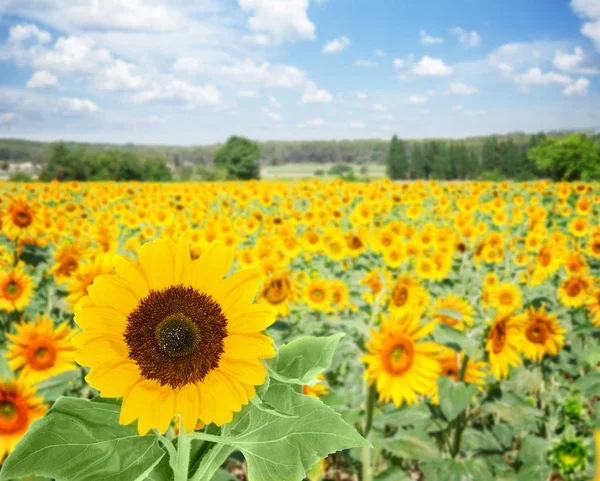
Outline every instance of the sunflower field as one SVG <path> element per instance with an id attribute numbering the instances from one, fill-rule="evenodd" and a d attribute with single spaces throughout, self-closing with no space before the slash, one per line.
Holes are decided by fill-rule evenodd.
<path id="1" fill-rule="evenodd" d="M 0 480 L 117 481 L 406 481 L 547 481 L 600 481 L 596 467 L 600 446 L 600 185 L 596 183 L 391 182 L 384 180 L 362 183 L 314 180 L 293 182 L 0 184 L 0 465 Z"/>

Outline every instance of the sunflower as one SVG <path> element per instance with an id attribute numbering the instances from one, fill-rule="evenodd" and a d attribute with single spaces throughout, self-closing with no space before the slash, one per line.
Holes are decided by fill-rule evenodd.
<path id="1" fill-rule="evenodd" d="M 421 285 L 418 280 L 413 279 L 409 274 L 403 274 L 398 277 L 391 290 L 390 299 L 390 309 L 392 314 L 396 317 L 401 317 L 410 312 L 421 314 L 429 297 L 427 292 Z"/>
<path id="2" fill-rule="evenodd" d="M 304 300 L 310 309 L 318 311 L 327 312 L 331 310 L 332 298 L 332 293 L 328 281 L 323 279 L 311 279 L 305 287 L 303 295 Z"/>
<path id="3" fill-rule="evenodd" d="M 34 289 L 33 279 L 25 272 L 24 265 L 20 263 L 11 270 L 0 272 L 0 310 L 9 311 L 20 311 L 29 305 Z"/>
<path id="4" fill-rule="evenodd" d="M 327 387 L 324 383 L 326 377 L 322 374 L 316 375 L 316 382 L 311 384 L 307 384 L 303 385 L 303 394 L 313 397 L 318 398 L 325 395 L 329 392 Z"/>
<path id="5" fill-rule="evenodd" d="M 34 322 L 22 323 L 15 326 L 16 333 L 6 335 L 11 342 L 8 346 L 8 352 L 6 356 L 9 360 L 10 366 L 13 371 L 22 370 L 20 374 L 24 381 L 31 383 L 36 383 L 57 375 L 78 368 L 74 363 L 74 352 L 70 338 L 77 332 L 69 328 L 68 323 L 63 323 L 55 328 L 52 320 L 44 315 L 37 316 Z"/>
<path id="6" fill-rule="evenodd" d="M 490 367 L 495 377 L 500 379 L 508 377 L 510 367 L 516 367 L 523 363 L 519 354 L 523 340 L 522 332 L 517 324 L 513 320 L 506 317 L 497 317 L 491 325 L 487 335 L 486 350 L 488 353 Z"/>
<path id="7" fill-rule="evenodd" d="M 96 256 L 93 261 L 86 262 L 82 262 L 77 270 L 73 272 L 68 281 L 67 289 L 69 293 L 67 299 L 73 308 L 80 300 L 88 294 L 87 288 L 90 286 L 95 278 L 100 275 L 113 273 L 114 269 L 111 255 L 100 254 Z"/>
<path id="8" fill-rule="evenodd" d="M 523 334 L 522 339 L 521 351 L 526 358 L 535 361 L 539 361 L 547 354 L 553 356 L 557 355 L 564 343 L 564 335 L 566 331 L 557 320 L 557 315 L 549 315 L 546 310 L 545 306 L 541 306 L 537 311 L 532 307 L 525 313 L 514 317 L 513 320 L 521 329 Z"/>
<path id="9" fill-rule="evenodd" d="M 451 293 L 441 297 L 437 298 L 431 311 L 432 315 L 437 322 L 448 325 L 459 330 L 464 330 L 466 326 L 473 325 L 473 320 L 474 310 L 470 303 L 464 298 Z M 453 315 L 448 311 L 452 311 Z"/>
<path id="10" fill-rule="evenodd" d="M 367 345 L 369 352 L 360 359 L 367 364 L 365 377 L 370 385 L 376 382 L 376 388 L 383 402 L 392 402 L 398 407 L 404 403 L 413 404 L 418 403 L 418 395 L 425 395 L 431 392 L 441 372 L 441 367 L 436 357 L 442 347 L 434 342 L 420 341 L 434 330 L 435 324 L 420 325 L 419 317 L 414 315 L 408 315 L 401 318 L 388 318 L 382 315 L 382 321 L 379 332 L 371 329 L 371 339 Z"/>
<path id="11" fill-rule="evenodd" d="M 0 462 L 12 451 L 17 443 L 28 429 L 32 422 L 44 416 L 47 406 L 42 403 L 42 399 L 36 396 L 36 389 L 22 379 L 19 378 L 10 380 L 0 380 Z"/>
<path id="12" fill-rule="evenodd" d="M 578 275 L 574 276 L 571 276 L 564 280 L 559 288 L 557 293 L 559 301 L 565 306 L 575 308 L 580 307 L 586 303 L 588 297 L 588 293 L 593 284 L 593 280 L 591 277 L 583 275 Z"/>
<path id="13" fill-rule="evenodd" d="M 595 288 L 591 290 L 587 303 L 585 307 L 589 310 L 588 316 L 592 324 L 596 327 L 600 327 L 600 283 Z"/>
<path id="14" fill-rule="evenodd" d="M 55 255 L 55 263 L 52 269 L 52 272 L 59 282 L 63 280 L 71 277 L 74 272 L 78 269 L 82 258 L 85 257 L 87 250 L 77 242 L 71 243 L 63 243 L 58 249 Z"/>
<path id="15" fill-rule="evenodd" d="M 116 275 L 99 275 L 88 289 L 89 296 L 82 299 L 75 313 L 75 321 L 84 331 L 73 338 L 74 345 L 79 349 L 75 358 L 80 364 L 92 368 L 85 380 L 105 397 L 124 397 L 119 421 L 126 426 L 138 418 L 138 431 L 142 435 L 154 427 L 164 433 L 178 413 L 186 430 L 192 431 L 199 419 L 206 424 L 214 423 L 220 425 L 231 421 L 233 414 L 255 396 L 255 386 L 263 384 L 267 371 L 261 360 L 276 355 L 271 338 L 259 333 L 274 322 L 276 311 L 272 306 L 251 303 L 262 281 L 259 269 L 241 271 L 223 279 L 233 263 L 233 252 L 218 241 L 209 244 L 199 259 L 192 261 L 187 241 L 182 235 L 178 243 L 163 238 L 143 245 L 139 253 L 139 267 L 121 257 L 115 257 Z"/>
<path id="16" fill-rule="evenodd" d="M 332 295 L 332 306 L 335 310 L 342 311 L 348 308 L 352 311 L 356 311 L 356 306 L 351 302 L 350 297 L 350 292 L 347 284 L 343 281 L 339 279 L 335 279 L 330 282 L 329 287 L 331 291 Z"/>
<path id="17" fill-rule="evenodd" d="M 13 240 L 21 236 L 34 236 L 36 233 L 36 219 L 35 210 L 31 202 L 25 196 L 18 196 L 10 199 L 2 220 L 2 228 L 7 237 L 11 240 Z"/>
<path id="18" fill-rule="evenodd" d="M 277 309 L 279 315 L 284 316 L 289 315 L 290 309 L 290 302 L 293 298 L 291 279 L 287 273 L 278 273 L 268 278 L 260 290 L 258 299 L 267 303 Z"/>
<path id="19" fill-rule="evenodd" d="M 468 358 L 463 378 L 459 379 L 464 362 L 465 356 L 464 352 L 457 353 L 454 349 L 442 348 L 437 358 L 441 368 L 440 376 L 446 376 L 457 382 L 462 381 L 468 384 L 472 383 L 477 385 L 479 389 L 482 389 L 485 383 L 486 371 L 486 363 Z M 436 383 L 431 395 L 434 404 L 439 404 L 439 395 L 438 388 Z"/>
<path id="20" fill-rule="evenodd" d="M 522 294 L 518 287 L 506 282 L 501 283 L 492 291 L 490 301 L 492 306 L 497 309 L 498 314 L 503 315 L 509 315 L 521 307 L 522 301 Z"/>

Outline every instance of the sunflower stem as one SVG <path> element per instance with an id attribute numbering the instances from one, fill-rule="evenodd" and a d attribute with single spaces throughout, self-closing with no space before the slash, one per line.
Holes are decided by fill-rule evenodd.
<path id="1" fill-rule="evenodd" d="M 180 428 L 178 438 L 176 457 L 174 465 L 174 481 L 188 481 L 189 461 L 190 457 L 191 443 L 192 437 L 186 432 L 182 421 L 180 419 Z"/>
<path id="2" fill-rule="evenodd" d="M 374 384 L 369 387 L 367 392 L 366 415 L 365 425 L 364 427 L 363 436 L 367 441 L 372 427 L 374 409 L 376 400 L 376 388 Z M 362 481 L 372 481 L 371 451 L 371 447 L 363 447 L 361 452 L 362 474 Z"/>

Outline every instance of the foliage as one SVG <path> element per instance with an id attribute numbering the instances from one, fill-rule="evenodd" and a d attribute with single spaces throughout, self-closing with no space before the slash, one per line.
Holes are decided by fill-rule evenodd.
<path id="1" fill-rule="evenodd" d="M 28 173 L 24 172 L 15 172 L 9 177 L 9 181 L 12 182 L 31 182 L 32 180 L 31 176 Z"/>
<path id="2" fill-rule="evenodd" d="M 223 168 L 210 167 L 200 164 L 196 169 L 196 171 L 201 180 L 206 181 L 223 181 L 227 179 L 227 170 Z"/>
<path id="3" fill-rule="evenodd" d="M 260 156 L 260 149 L 257 143 L 245 138 L 236 136 L 232 136 L 227 141 L 215 154 L 214 161 L 215 167 L 227 169 L 229 179 L 237 179 L 244 180 L 260 178 L 260 166 L 259 162 Z"/>
<path id="4" fill-rule="evenodd" d="M 397 136 L 394 136 L 391 141 L 387 159 L 387 174 L 390 179 L 405 179 L 409 171 L 409 164 L 405 145 L 403 141 L 399 140 Z"/>

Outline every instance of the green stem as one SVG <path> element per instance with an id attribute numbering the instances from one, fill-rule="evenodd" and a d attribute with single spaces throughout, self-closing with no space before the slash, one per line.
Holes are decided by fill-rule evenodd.
<path id="1" fill-rule="evenodd" d="M 372 427 L 374 409 L 377 395 L 376 388 L 374 384 L 369 387 L 367 392 L 366 417 L 363 435 L 367 441 Z M 361 451 L 362 477 L 362 481 L 372 481 L 373 477 L 371 458 L 371 447 L 363 447 Z"/>
<path id="2" fill-rule="evenodd" d="M 173 464 L 174 476 L 174 481 L 188 481 L 188 475 L 191 444 L 192 437 L 186 432 L 182 422 L 180 422 L 180 429 L 178 437 L 177 449 L 175 461 Z"/>
<path id="3" fill-rule="evenodd" d="M 454 440 L 452 448 L 451 453 L 453 459 L 457 456 L 460 451 L 461 441 L 462 435 L 467 424 L 467 417 L 465 413 L 466 409 L 455 419 L 455 433 Z M 464 382 L 464 379 L 469 361 L 469 357 L 466 353 L 463 358 L 462 363 L 460 368 L 459 379 L 460 382 Z"/>

